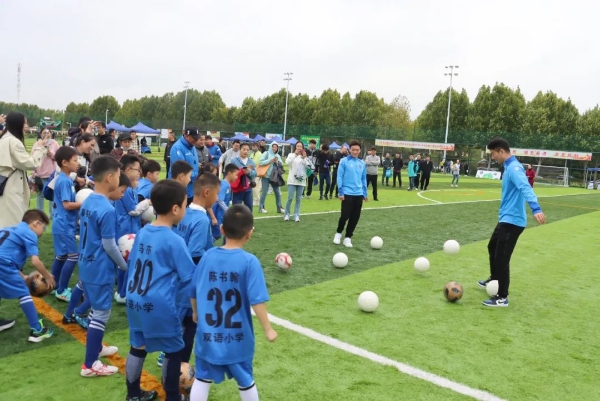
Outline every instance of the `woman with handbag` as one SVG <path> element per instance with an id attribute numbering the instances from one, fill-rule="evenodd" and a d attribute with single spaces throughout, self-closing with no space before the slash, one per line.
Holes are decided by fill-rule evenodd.
<path id="1" fill-rule="evenodd" d="M 45 155 L 40 166 L 33 173 L 35 184 L 37 188 L 36 207 L 39 210 L 44 210 L 44 204 L 43 187 L 47 182 L 51 174 L 56 171 L 57 167 L 54 159 L 54 155 L 60 146 L 52 137 L 51 131 L 44 128 L 40 134 L 40 139 L 32 146 L 32 154 L 41 148 Z M 51 218 L 53 207 L 53 202 L 49 200 L 49 212 L 48 214 Z"/>
<path id="2" fill-rule="evenodd" d="M 16 112 L 10 112 L 6 117 L 5 127 L 0 136 L 0 228 L 10 227 L 19 223 L 25 212 L 29 209 L 30 191 L 26 171 L 35 169 L 40 166 L 45 153 L 42 149 L 38 149 L 29 154 L 24 146 L 24 131 L 29 128 L 24 114 Z"/>
<path id="3" fill-rule="evenodd" d="M 295 196 L 294 218 L 295 222 L 300 222 L 300 209 L 303 192 L 307 182 L 307 169 L 313 164 L 308 158 L 303 143 L 299 141 L 295 146 L 295 152 L 288 154 L 286 161 L 286 163 L 289 167 L 289 173 L 287 181 L 288 189 L 288 196 L 285 209 L 284 220 L 289 222 L 291 205 Z"/>
<path id="4" fill-rule="evenodd" d="M 260 173 L 264 172 L 264 176 L 262 176 L 262 187 L 259 205 L 259 213 L 268 213 L 264 206 L 269 186 L 270 185 L 275 193 L 277 213 L 283 213 L 284 211 L 281 201 L 281 197 L 280 186 L 284 184 L 283 177 L 283 163 L 278 151 L 278 145 L 276 142 L 272 142 L 268 149 L 268 151 L 264 153 L 259 164 Z M 265 171 L 264 166 L 268 166 Z"/>
<path id="5" fill-rule="evenodd" d="M 256 175 L 256 165 L 253 160 L 249 157 L 250 145 L 246 143 L 241 145 L 239 152 L 239 156 L 235 157 L 230 162 L 240 169 L 238 179 L 232 183 L 232 190 L 233 194 L 232 201 L 233 204 L 245 204 L 252 212 L 253 208 L 253 197 L 252 192 L 253 188 L 256 184 L 254 182 Z"/>

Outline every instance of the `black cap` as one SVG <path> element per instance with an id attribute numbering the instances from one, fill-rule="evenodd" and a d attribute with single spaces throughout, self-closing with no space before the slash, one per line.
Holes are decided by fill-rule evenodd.
<path id="1" fill-rule="evenodd" d="M 200 137 L 200 135 L 197 129 L 198 128 L 186 128 L 185 133 L 185 135 L 189 135 L 190 136 L 194 139 L 199 139 Z"/>
<path id="2" fill-rule="evenodd" d="M 129 133 L 123 133 L 119 135 L 118 140 L 120 142 L 126 140 L 132 140 L 131 134 Z"/>

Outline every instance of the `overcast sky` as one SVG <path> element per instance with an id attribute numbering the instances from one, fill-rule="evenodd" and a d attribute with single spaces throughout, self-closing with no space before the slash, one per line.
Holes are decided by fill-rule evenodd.
<path id="1" fill-rule="evenodd" d="M 454 86 L 458 90 L 465 88 L 472 100 L 481 85 L 502 82 L 512 87 L 519 86 L 529 101 L 539 90 L 552 90 L 562 97 L 571 99 L 581 111 L 596 106 L 600 92 L 599 2 L 571 0 L 432 1 L 379 0 L 69 0 L 0 0 L 0 18 L 4 48 L 0 64 L 0 101 L 17 101 L 17 63 L 22 64 L 20 101 L 63 110 L 69 101 L 89 102 L 101 95 L 113 95 L 122 103 L 125 99 L 180 91 L 187 80 L 198 90 L 217 90 L 228 106 L 239 106 L 246 96 L 262 97 L 284 87 L 283 72 L 294 72 L 289 91 L 318 95 L 327 87 L 354 94 L 360 90 L 370 90 L 389 101 L 398 95 L 405 95 L 411 103 L 413 119 L 417 116 L 437 91 L 449 87 L 444 65 L 460 65 Z"/>

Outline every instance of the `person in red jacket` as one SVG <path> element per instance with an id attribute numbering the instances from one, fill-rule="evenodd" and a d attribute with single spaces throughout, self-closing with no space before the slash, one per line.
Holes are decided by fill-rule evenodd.
<path id="1" fill-rule="evenodd" d="M 527 165 L 526 176 L 531 187 L 535 186 L 534 185 L 535 177 L 536 175 L 535 170 L 533 170 L 531 165 L 529 164 Z"/>

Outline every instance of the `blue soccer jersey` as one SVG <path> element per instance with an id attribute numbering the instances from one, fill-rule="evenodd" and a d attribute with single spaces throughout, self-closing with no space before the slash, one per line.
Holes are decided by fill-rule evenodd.
<path id="1" fill-rule="evenodd" d="M 117 216 L 117 226 L 116 235 L 117 239 L 126 234 L 136 234 L 142 227 L 140 216 L 130 216 L 129 212 L 134 211 L 138 204 L 137 192 L 129 186 L 120 200 L 115 201 L 114 206 Z"/>
<path id="2" fill-rule="evenodd" d="M 150 194 L 154 184 L 147 179 L 146 178 L 142 178 L 138 181 L 138 185 L 136 189 L 137 195 L 143 197 L 143 199 L 150 199 Z"/>
<path id="3" fill-rule="evenodd" d="M 188 208 L 184 217 L 178 225 L 173 229 L 176 234 L 183 238 L 188 248 L 192 258 L 202 257 L 207 250 L 213 247 L 210 218 L 209 218 L 205 209 L 192 203 Z"/>
<path id="4" fill-rule="evenodd" d="M 22 269 L 28 258 L 34 256 L 39 256 L 38 241 L 38 237 L 30 228 L 27 223 L 22 222 L 17 225 L 0 229 L 0 276 L 13 274 Z"/>
<path id="5" fill-rule="evenodd" d="M 74 184 L 70 177 L 63 172 L 60 172 L 57 177 L 54 190 L 54 202 L 52 232 L 53 235 L 65 234 L 74 236 L 76 234 L 77 226 L 77 210 L 68 211 L 63 207 L 63 202 L 75 202 L 75 197 L 76 193 Z"/>
<path id="6" fill-rule="evenodd" d="M 251 306 L 269 301 L 269 297 L 261 264 L 255 256 L 241 249 L 213 248 L 207 251 L 196 269 L 192 283 L 192 297 L 196 299 L 198 318 L 195 351 L 196 358 L 217 365 L 233 364 L 252 360 L 254 355 L 255 342 L 251 310 Z"/>
<path id="7" fill-rule="evenodd" d="M 221 238 L 220 226 L 222 223 L 224 215 L 232 200 L 232 196 L 231 185 L 227 180 L 223 179 L 221 182 L 220 190 L 218 196 L 218 201 L 214 204 L 212 208 L 214 216 L 217 220 L 217 224 L 212 226 L 212 234 L 214 238 Z"/>
<path id="8" fill-rule="evenodd" d="M 82 281 L 94 284 L 107 284 L 114 283 L 117 271 L 117 266 L 104 249 L 102 242 L 103 239 L 116 239 L 116 228 L 117 222 L 115 210 L 106 197 L 96 193 L 91 193 L 84 202 L 80 210 L 79 274 Z"/>
<path id="9" fill-rule="evenodd" d="M 181 326 L 176 307 L 177 290 L 181 284 L 185 286 L 189 298 L 191 281 L 195 267 L 193 262 L 186 249 L 186 245 L 182 238 L 166 227 L 147 225 L 137 234 L 132 251 L 128 260 L 127 289 L 127 313 L 130 330 L 143 332 L 145 338 L 166 338 L 182 334 Z"/>

